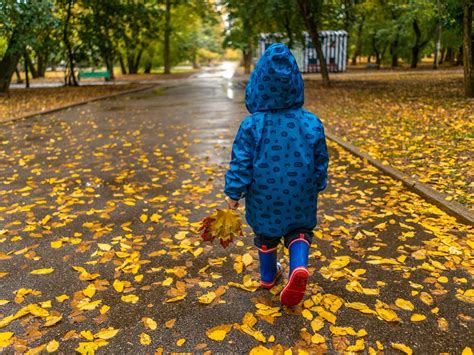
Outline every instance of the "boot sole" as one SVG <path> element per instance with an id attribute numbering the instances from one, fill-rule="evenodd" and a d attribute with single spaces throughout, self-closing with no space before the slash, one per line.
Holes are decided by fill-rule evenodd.
<path id="1" fill-rule="evenodd" d="M 309 277 L 309 271 L 304 267 L 297 267 L 293 272 L 290 277 L 287 284 L 281 292 L 280 297 L 281 304 L 289 307 L 294 306 L 300 303 L 304 296 Z"/>

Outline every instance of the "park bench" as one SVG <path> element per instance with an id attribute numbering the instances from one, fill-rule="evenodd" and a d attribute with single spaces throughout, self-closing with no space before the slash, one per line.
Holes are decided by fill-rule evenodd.
<path id="1" fill-rule="evenodd" d="M 78 75 L 78 79 L 80 80 L 83 78 L 105 78 L 106 80 L 110 80 L 110 72 L 108 71 L 93 72 L 95 71 L 91 72 L 80 72 Z"/>

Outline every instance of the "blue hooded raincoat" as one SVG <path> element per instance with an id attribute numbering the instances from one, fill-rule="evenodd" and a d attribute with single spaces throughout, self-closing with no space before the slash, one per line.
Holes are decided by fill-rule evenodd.
<path id="1" fill-rule="evenodd" d="M 232 157 L 225 181 L 225 194 L 234 200 L 246 198 L 246 219 L 256 234 L 266 237 L 280 237 L 295 229 L 302 228 L 312 229 L 316 226 L 317 194 L 326 187 L 327 181 L 328 156 L 323 126 L 320 120 L 313 114 L 303 109 L 304 99 L 304 84 L 295 59 L 287 47 L 282 44 L 274 44 L 267 49 L 257 64 L 246 87 L 246 107 L 251 114 L 242 122 L 233 144 Z"/>

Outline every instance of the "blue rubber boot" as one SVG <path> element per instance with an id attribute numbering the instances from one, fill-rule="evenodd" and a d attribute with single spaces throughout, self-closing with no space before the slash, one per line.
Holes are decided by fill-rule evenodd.
<path id="1" fill-rule="evenodd" d="M 260 282 L 262 287 L 267 289 L 271 289 L 277 282 L 281 275 L 281 265 L 277 261 L 277 248 L 268 249 L 264 246 L 259 250 L 260 272 L 261 278 Z"/>
<path id="2" fill-rule="evenodd" d="M 308 241 L 304 238 L 304 234 L 300 234 L 298 239 L 293 240 L 288 247 L 290 258 L 290 264 L 289 279 L 287 284 L 283 289 L 280 295 L 280 300 L 283 305 L 290 306 L 294 306 L 300 303 L 304 296 L 309 277 L 309 272 L 307 268 L 309 251 L 310 246 Z"/>

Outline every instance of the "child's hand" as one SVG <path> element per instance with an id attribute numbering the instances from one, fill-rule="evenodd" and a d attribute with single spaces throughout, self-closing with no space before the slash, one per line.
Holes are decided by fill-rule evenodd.
<path id="1" fill-rule="evenodd" d="M 228 205 L 228 208 L 232 210 L 236 210 L 239 206 L 239 202 L 231 199 L 232 198 L 226 197 L 226 201 Z"/>

